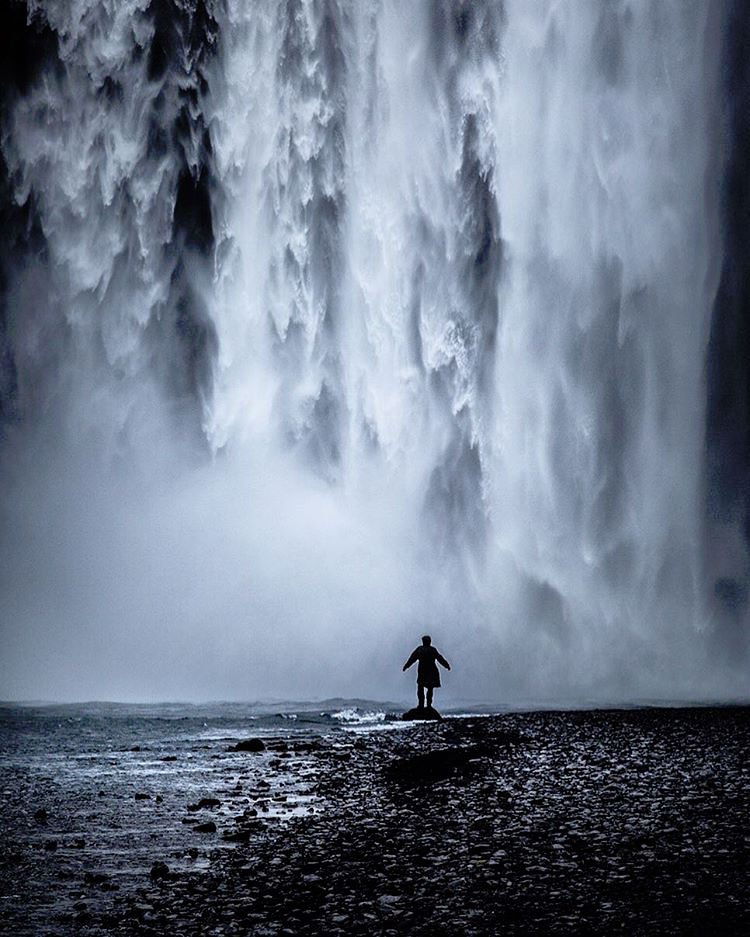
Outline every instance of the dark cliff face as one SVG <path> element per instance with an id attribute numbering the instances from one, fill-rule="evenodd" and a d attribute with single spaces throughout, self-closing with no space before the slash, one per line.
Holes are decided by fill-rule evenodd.
<path id="1" fill-rule="evenodd" d="M 707 400 L 706 413 L 706 508 L 709 525 L 738 527 L 745 542 L 750 542 L 750 301 L 750 7 L 741 0 L 729 0 L 725 14 L 722 71 L 724 106 L 722 133 L 724 172 L 722 183 L 722 259 L 719 285 L 714 305 L 706 363 Z M 713 574 L 713 593 L 728 645 L 736 650 L 744 643 L 736 621 L 747 609 L 748 587 L 745 575 L 737 564 L 729 576 L 722 571 Z M 713 566 L 709 555 L 708 568 Z"/>
<path id="2" fill-rule="evenodd" d="M 134 60 L 147 55 L 147 74 L 154 88 L 146 159 L 169 158 L 173 164 L 174 192 L 174 204 L 171 235 L 163 246 L 165 268 L 171 270 L 170 289 L 152 339 L 158 348 L 178 349 L 162 353 L 171 363 L 167 374 L 169 395 L 193 412 L 210 391 L 212 365 L 216 350 L 215 333 L 196 284 L 207 271 L 214 245 L 213 216 L 213 155 L 203 112 L 203 98 L 209 93 L 208 72 L 218 46 L 212 0 L 153 0 L 143 13 L 154 29 L 147 48 L 134 45 Z M 67 66 L 60 56 L 59 37 L 42 10 L 30 11 L 26 0 L 7 0 L 0 15 L 0 441 L 7 433 L 9 424 L 32 417 L 19 390 L 24 384 L 23 366 L 14 347 L 14 316 L 29 313 L 14 302 L 14 280 L 29 258 L 46 261 L 46 244 L 37 208 L 39 197 L 32 185 L 21 205 L 4 149 L 10 136 L 14 102 L 28 94 L 37 83 L 53 76 L 63 77 Z M 99 93 L 112 104 L 119 102 L 125 92 L 116 70 L 99 78 Z M 40 375 L 26 375 L 26 383 L 35 383 Z"/>
<path id="3" fill-rule="evenodd" d="M 723 74 L 725 97 L 724 129 L 725 163 L 722 200 L 723 256 L 720 283 L 714 307 L 707 361 L 707 394 L 708 508 L 711 516 L 721 522 L 741 522 L 746 539 L 750 537 L 750 500 L 746 494 L 750 474 L 750 91 L 750 7 L 741 0 L 730 0 L 725 30 Z"/>
<path id="4" fill-rule="evenodd" d="M 16 363 L 12 345 L 10 296 L 14 267 L 28 251 L 44 252 L 44 241 L 32 196 L 20 207 L 14 200 L 8 166 L 0 145 L 0 441 L 4 437 L 8 424 L 18 418 Z M 41 17 L 36 16 L 29 22 L 25 0 L 7 0 L 0 13 L 0 142 L 7 131 L 7 116 L 17 96 L 25 94 L 36 79 L 44 63 L 54 59 L 57 47 L 57 38 Z"/>

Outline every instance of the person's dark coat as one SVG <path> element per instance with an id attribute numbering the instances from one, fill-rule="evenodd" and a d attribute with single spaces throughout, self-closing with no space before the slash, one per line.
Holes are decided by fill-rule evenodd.
<path id="1" fill-rule="evenodd" d="M 415 648 L 406 663 L 404 669 L 409 667 L 418 660 L 417 681 L 418 686 L 437 688 L 441 686 L 440 676 L 436 661 L 446 668 L 451 669 L 448 663 L 434 646 L 424 644 Z"/>

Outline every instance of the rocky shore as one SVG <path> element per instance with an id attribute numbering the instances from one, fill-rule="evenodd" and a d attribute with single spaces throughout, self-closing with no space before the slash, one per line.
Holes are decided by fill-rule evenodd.
<path id="1" fill-rule="evenodd" d="M 217 746 L 210 756 L 220 768 L 214 791 L 191 803 L 176 804 L 168 789 L 147 791 L 139 808 L 179 829 L 168 853 L 156 854 L 129 876 L 108 874 L 104 856 L 92 857 L 90 836 L 54 833 L 53 814 L 65 805 L 28 805 L 28 825 L 5 835 L 0 858 L 4 926 L 9 934 L 269 935 L 348 934 L 738 934 L 749 933 L 750 710 L 741 708 L 536 713 L 457 718 L 385 731 L 330 733 L 292 741 L 279 738 Z"/>

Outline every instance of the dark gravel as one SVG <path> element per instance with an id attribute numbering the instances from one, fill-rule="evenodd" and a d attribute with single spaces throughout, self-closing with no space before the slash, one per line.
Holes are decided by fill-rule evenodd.
<path id="1" fill-rule="evenodd" d="M 207 803 L 201 810 L 203 825 L 217 825 L 215 834 L 184 825 L 185 851 L 210 836 L 227 844 L 198 872 L 170 868 L 170 856 L 157 855 L 135 886 L 108 891 L 108 878 L 88 882 L 76 904 L 48 900 L 47 924 L 24 932 L 21 916 L 10 914 L 16 933 L 221 935 L 330 934 L 629 934 L 750 934 L 749 869 L 750 764 L 747 759 L 750 715 L 747 707 L 517 714 L 413 725 L 403 731 L 328 734 L 265 763 L 269 788 L 257 787 L 256 797 L 284 797 L 275 775 L 316 767 L 310 789 L 324 809 L 317 813 L 273 822 L 259 818 L 254 808 L 226 815 Z M 35 901 L 14 871 L 22 861 L 6 841 L 2 867 L 3 885 L 20 889 L 18 905 Z M 35 856 L 54 870 L 57 855 L 38 847 Z"/>

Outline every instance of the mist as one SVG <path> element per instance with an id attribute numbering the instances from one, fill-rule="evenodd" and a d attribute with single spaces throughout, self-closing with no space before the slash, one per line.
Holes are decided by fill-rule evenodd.
<path id="1" fill-rule="evenodd" d="M 6 83 L 2 137 L 3 252 L 0 407 L 0 699 L 228 700 L 409 697 L 413 685 L 400 666 L 425 631 L 452 663 L 442 698 L 498 702 L 733 699 L 748 694 L 747 542 L 737 494 L 744 473 L 714 482 L 726 434 L 718 436 L 716 324 L 730 316 L 721 288 L 734 242 L 726 221 L 727 173 L 734 139 L 727 127 L 726 38 L 733 5 L 637 0 L 610 2 L 409 3 L 296 0 L 275 4 L 49 3 L 13 3 L 13 23 L 26 63 Z"/>

